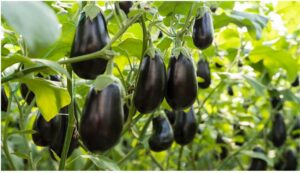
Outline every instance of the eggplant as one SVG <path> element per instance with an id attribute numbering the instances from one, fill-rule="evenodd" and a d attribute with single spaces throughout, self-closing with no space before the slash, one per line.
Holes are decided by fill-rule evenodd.
<path id="1" fill-rule="evenodd" d="M 202 17 L 198 16 L 197 17 L 194 24 L 193 29 L 192 37 L 194 45 L 201 50 L 208 48 L 212 43 L 213 41 L 213 36 L 214 32 L 212 19 L 211 15 L 209 11 L 208 11 L 204 13 Z"/>
<path id="2" fill-rule="evenodd" d="M 228 95 L 233 96 L 234 94 L 232 86 L 228 86 L 227 89 L 227 91 Z"/>
<path id="3" fill-rule="evenodd" d="M 33 126 L 33 130 L 37 132 L 31 135 L 34 143 L 39 146 L 49 146 L 49 149 L 52 149 L 60 158 L 62 153 L 64 142 L 66 135 L 68 123 L 68 115 L 65 115 L 68 113 L 68 109 L 69 108 L 65 107 L 60 110 L 60 114 L 62 114 L 63 115 L 58 115 L 56 116 L 48 122 L 44 119 L 41 113 L 38 113 L 38 114 L 35 121 Z M 75 127 L 71 141 L 67 157 L 68 156 L 73 152 L 74 148 L 75 149 L 79 146 L 78 143 L 78 139 L 76 135 L 77 131 Z M 51 155 L 54 160 L 55 158 L 54 156 L 53 158 L 53 153 L 50 152 Z"/>
<path id="4" fill-rule="evenodd" d="M 167 86 L 166 99 L 171 108 L 175 110 L 182 110 L 191 106 L 192 106 L 197 96 L 197 85 L 196 74 L 192 61 L 190 57 L 186 57 L 182 54 L 180 54 L 177 59 L 173 55 L 170 59 L 167 77 Z"/>
<path id="5" fill-rule="evenodd" d="M 129 11 L 130 13 L 130 9 L 133 5 L 133 2 L 131 1 L 120 1 L 119 4 L 120 9 L 123 10 L 126 15 L 128 15 Z"/>
<path id="6" fill-rule="evenodd" d="M 107 29 L 105 18 L 100 11 L 95 18 L 91 20 L 86 16 L 85 12 L 81 12 L 79 22 L 77 26 L 71 50 L 70 57 L 71 58 L 78 56 L 89 54 L 100 50 L 107 45 L 110 39 Z M 73 63 L 71 64 L 73 70 L 80 78 L 87 79 L 95 79 L 99 75 L 105 72 L 108 61 L 104 59 L 101 56 L 96 59 L 94 59 Z"/>
<path id="7" fill-rule="evenodd" d="M 68 124 L 68 116 L 66 115 L 61 115 L 61 118 L 59 123 L 60 125 L 58 129 L 58 131 L 61 133 L 56 133 L 55 138 L 56 139 L 52 141 L 49 147 L 49 149 L 53 150 L 57 155 L 57 156 L 61 157 L 63 149 L 64 143 L 66 136 Z M 76 125 L 73 131 L 71 141 L 67 155 L 68 158 L 72 153 L 79 145 L 77 133 L 77 128 Z M 63 113 L 67 114 L 68 110 L 66 107 L 63 111 Z M 52 151 L 51 153 L 50 151 L 51 156 L 53 155 Z M 55 157 L 51 157 L 54 159 L 55 161 Z"/>
<path id="8" fill-rule="evenodd" d="M 273 96 L 273 98 L 272 96 L 270 100 L 271 102 L 272 108 L 275 110 L 282 110 L 284 102 L 285 101 L 278 96 Z"/>
<path id="9" fill-rule="evenodd" d="M 166 114 L 169 121 L 172 126 L 175 122 L 175 116 L 176 118 L 175 113 L 174 111 L 170 111 L 165 109 L 164 112 L 165 110 L 165 114 Z"/>
<path id="10" fill-rule="evenodd" d="M 174 136 L 172 128 L 168 119 L 160 115 L 152 119 L 153 128 L 153 132 L 148 142 L 151 150 L 156 152 L 160 152 L 161 151 L 166 150 L 171 147 L 172 144 L 174 139 Z"/>
<path id="11" fill-rule="evenodd" d="M 267 168 L 267 163 L 266 161 L 259 158 L 252 158 L 250 168 L 249 166 L 248 170 L 266 170 Z M 264 154 L 263 148 L 262 150 L 260 147 L 256 147 L 252 150 L 255 152 L 261 153 Z"/>
<path id="12" fill-rule="evenodd" d="M 1 88 L 1 111 L 6 112 L 7 112 L 8 108 L 8 99 L 3 86 Z"/>
<path id="13" fill-rule="evenodd" d="M 177 144 L 184 145 L 191 143 L 194 138 L 197 132 L 198 126 L 197 122 L 195 118 L 195 114 L 192 106 L 187 114 L 183 111 L 178 111 L 175 113 L 176 117 L 174 127 L 174 138 Z"/>
<path id="14" fill-rule="evenodd" d="M 165 95 L 166 87 L 166 71 L 164 63 L 162 59 L 158 53 L 157 52 L 153 58 L 152 59 L 149 55 L 145 55 L 142 62 L 139 75 L 137 85 L 134 94 L 133 98 L 134 104 L 136 108 L 140 113 L 144 114 L 152 112 L 157 108 L 158 108 L 161 103 L 162 102 Z"/>
<path id="15" fill-rule="evenodd" d="M 293 139 L 300 138 L 300 117 L 296 117 L 295 120 L 295 124 L 291 132 L 291 135 Z"/>
<path id="16" fill-rule="evenodd" d="M 275 147 L 279 147 L 283 145 L 285 143 L 287 135 L 286 132 L 286 128 L 283 117 L 281 114 L 282 113 L 276 113 L 274 117 L 273 116 L 272 125 L 272 129 L 270 134 L 271 140 L 273 143 Z"/>
<path id="17" fill-rule="evenodd" d="M 219 134 L 218 134 L 216 139 L 216 143 L 219 144 L 221 144 L 221 152 L 218 156 L 218 158 L 220 158 L 222 160 L 226 158 L 228 154 L 228 150 L 227 149 L 224 145 L 226 144 L 223 139 L 221 135 Z"/>
<path id="18" fill-rule="evenodd" d="M 294 150 L 289 149 L 283 153 L 282 157 L 280 157 L 280 158 L 274 166 L 274 169 L 277 170 L 297 170 L 298 163 L 297 160 L 297 155 Z"/>
<path id="19" fill-rule="evenodd" d="M 294 81 L 293 81 L 291 85 L 292 87 L 296 87 L 299 86 L 299 79 L 298 75 Z"/>
<path id="20" fill-rule="evenodd" d="M 202 59 L 198 62 L 197 67 L 197 76 L 202 78 L 203 79 L 205 80 L 202 82 L 198 82 L 198 87 L 204 89 L 208 88 L 210 86 L 211 82 L 211 76 L 209 64 L 206 60 Z"/>
<path id="21" fill-rule="evenodd" d="M 99 92 L 95 88 L 91 88 L 85 102 L 83 109 L 81 121 L 80 126 L 80 133 L 82 140 L 84 144 L 91 152 L 95 152 L 99 151 L 102 152 L 107 150 L 111 148 L 118 143 L 119 139 L 120 139 L 123 126 L 124 118 L 123 106 L 122 104 L 120 87 L 117 83 L 112 83 Z"/>

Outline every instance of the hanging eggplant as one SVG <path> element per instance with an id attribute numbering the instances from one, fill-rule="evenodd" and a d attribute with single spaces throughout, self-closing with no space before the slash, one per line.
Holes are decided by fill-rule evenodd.
<path id="1" fill-rule="evenodd" d="M 86 16 L 85 12 L 81 12 L 79 21 L 74 38 L 72 47 L 70 55 L 71 58 L 78 56 L 84 55 L 95 52 L 100 50 L 107 45 L 109 41 L 109 37 L 106 23 L 105 18 L 100 11 L 97 16 L 92 20 L 91 20 Z M 86 79 L 95 79 L 99 75 L 105 72 L 106 66 L 108 61 L 99 57 L 100 58 L 73 63 L 71 64 L 74 72 L 81 78 Z"/>
<path id="2" fill-rule="evenodd" d="M 267 163 L 266 161 L 259 158 L 252 158 L 251 163 L 251 164 L 248 170 L 266 170 L 267 168 Z M 262 150 L 260 147 L 256 147 L 252 150 L 255 152 L 261 153 L 264 154 L 263 148 Z"/>
<path id="3" fill-rule="evenodd" d="M 3 86 L 1 88 L 1 111 L 6 112 L 7 112 L 8 106 L 8 99 Z"/>
<path id="4" fill-rule="evenodd" d="M 149 142 L 150 149 L 153 151 L 158 152 L 168 149 L 172 144 L 173 142 L 174 136 L 172 128 L 167 118 L 164 117 L 160 115 L 152 119 L 153 127 L 153 132 L 148 142 Z"/>
<path id="5" fill-rule="evenodd" d="M 192 61 L 190 57 L 186 57 L 182 54 L 180 54 L 177 59 L 174 55 L 170 59 L 167 77 L 167 86 L 166 99 L 169 105 L 175 110 L 182 110 L 191 106 L 192 106 L 197 96 L 197 87 L 196 74 Z"/>
<path id="6" fill-rule="evenodd" d="M 197 65 L 197 76 L 202 78 L 205 81 L 201 82 L 198 82 L 198 87 L 204 89 L 208 88 L 210 86 L 211 82 L 211 76 L 209 64 L 206 60 L 203 59 L 199 60 L 199 61 Z"/>
<path id="7" fill-rule="evenodd" d="M 271 138 L 272 143 L 273 141 L 274 146 L 279 147 L 283 145 L 286 140 L 287 135 L 286 132 L 286 128 L 283 117 L 281 114 L 282 113 L 276 113 L 272 121 L 272 128 L 270 136 Z"/>
<path id="8" fill-rule="evenodd" d="M 82 140 L 84 144 L 90 151 L 94 152 L 98 151 L 102 152 L 107 150 L 111 148 L 118 143 L 119 139 L 120 139 L 124 120 L 124 115 L 122 102 L 121 97 L 121 93 L 119 85 L 115 83 L 112 83 L 100 91 L 94 90 L 96 89 L 92 87 L 86 99 L 85 105 L 83 109 L 80 127 L 80 133 Z"/>
<path id="9" fill-rule="evenodd" d="M 152 112 L 161 104 L 165 95 L 166 87 L 166 71 L 164 63 L 162 59 L 158 53 L 157 52 L 153 58 L 152 58 L 148 55 L 146 55 L 143 59 L 141 66 L 138 80 L 133 99 L 135 107 L 140 113 L 144 114 Z"/>

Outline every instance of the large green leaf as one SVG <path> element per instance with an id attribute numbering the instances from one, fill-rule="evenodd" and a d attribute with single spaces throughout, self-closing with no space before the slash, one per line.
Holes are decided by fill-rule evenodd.
<path id="1" fill-rule="evenodd" d="M 22 35 L 27 45 L 30 56 L 37 56 L 42 51 L 46 49 L 50 46 L 59 38 L 61 31 L 60 26 L 59 28 L 59 23 L 53 10 L 48 6 L 42 2 L 37 2 L 29 1 L 25 2 L 17 1 L 3 1 L 1 9 L 3 16 L 10 26 L 12 26 L 18 33 Z"/>
<path id="2" fill-rule="evenodd" d="M 58 114 L 60 109 L 70 104 L 71 100 L 70 96 L 66 88 L 63 88 L 58 85 L 58 82 L 51 81 L 41 78 L 33 78 L 35 79 L 27 78 L 23 78 L 19 80 L 21 81 L 21 82 L 26 84 L 29 88 L 35 95 L 37 106 L 38 106 L 41 113 L 45 119 L 47 121 L 49 121 L 53 118 Z"/>
<path id="3" fill-rule="evenodd" d="M 228 14 L 223 12 L 221 15 L 218 15 L 214 17 L 214 27 L 216 28 L 220 28 L 229 24 L 227 23 L 233 23 L 240 27 L 244 27 L 243 26 L 247 27 L 247 29 L 252 38 L 259 39 L 261 38 L 263 28 L 265 27 L 268 21 L 269 20 L 265 17 L 257 14 L 255 14 L 244 12 L 236 11 L 232 11 L 232 12 Z"/>
<path id="4" fill-rule="evenodd" d="M 128 54 L 126 55 L 128 56 L 134 56 L 140 58 L 141 56 L 142 51 L 142 47 L 143 43 L 142 40 L 131 38 L 127 38 L 118 45 L 119 46 L 113 47 L 113 49 L 122 53 Z M 121 48 L 121 52 L 120 50 Z"/>
<path id="5" fill-rule="evenodd" d="M 249 57 L 252 62 L 255 63 L 260 62 L 258 61 L 263 60 L 264 65 L 267 69 L 271 76 L 278 72 L 278 69 L 281 68 L 285 69 L 287 73 L 287 78 L 291 83 L 295 79 L 298 71 L 297 60 L 293 58 L 291 54 L 287 51 L 283 50 L 273 50 L 272 48 L 265 46 L 258 46 L 253 49 L 250 53 Z"/>

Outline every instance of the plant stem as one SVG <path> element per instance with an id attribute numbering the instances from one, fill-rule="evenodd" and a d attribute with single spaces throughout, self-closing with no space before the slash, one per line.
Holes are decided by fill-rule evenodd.
<path id="1" fill-rule="evenodd" d="M 184 146 L 181 146 L 180 149 L 178 159 L 177 166 L 177 170 L 181 170 L 181 159 L 183 151 Z"/>
<path id="2" fill-rule="evenodd" d="M 161 164 L 160 166 L 160 164 L 153 155 L 149 152 L 150 157 L 153 162 L 154 162 L 156 166 L 158 166 L 161 171 L 163 171 L 164 170 L 162 166 Z"/>
<path id="3" fill-rule="evenodd" d="M 113 43 L 120 38 L 125 31 L 135 22 L 138 20 L 143 13 L 143 12 L 140 13 L 137 14 L 137 15 L 130 19 L 128 21 L 124 26 L 124 27 L 119 30 L 119 31 L 105 47 L 98 51 L 89 54 L 73 57 L 65 60 L 61 60 L 57 62 L 60 64 L 69 64 L 84 61 L 99 58 L 105 59 L 107 60 L 111 58 L 105 56 Z M 2 84 L 15 79 L 19 78 L 36 71 L 48 68 L 48 66 L 42 65 L 41 66 L 35 67 L 34 67 L 20 71 L 14 73 L 9 75 L 2 78 L 1 81 Z"/>
<path id="4" fill-rule="evenodd" d="M 69 113 L 68 120 L 68 125 L 65 138 L 63 147 L 62 154 L 59 166 L 59 170 L 64 170 L 65 166 L 65 162 L 67 158 L 67 153 L 68 155 L 70 145 L 72 138 L 74 130 L 75 119 L 74 110 L 74 97 L 73 93 L 72 76 L 72 71 L 70 66 L 69 64 L 67 68 L 71 78 L 72 79 L 68 79 L 67 82 L 67 87 L 71 97 L 71 103 L 68 107 L 68 115 Z"/>
<path id="5" fill-rule="evenodd" d="M 117 162 L 118 165 L 121 165 L 127 160 L 137 151 L 141 148 L 142 148 L 142 145 L 140 144 L 136 146 L 127 154 L 127 155 Z"/>
<path id="6" fill-rule="evenodd" d="M 5 127 L 4 125 L 3 141 L 3 149 L 6 157 L 12 170 L 16 170 L 16 168 L 13 161 L 12 160 L 11 156 L 10 155 L 7 143 L 8 137 L 7 133 L 8 134 L 7 130 L 8 131 L 9 122 L 9 118 L 10 117 L 6 118 Z"/>

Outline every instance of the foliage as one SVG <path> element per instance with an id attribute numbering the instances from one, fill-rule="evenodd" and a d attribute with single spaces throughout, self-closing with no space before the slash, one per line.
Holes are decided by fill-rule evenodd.
<path id="1" fill-rule="evenodd" d="M 269 170 L 273 170 L 274 165 L 288 148 L 299 149 L 300 139 L 293 139 L 288 135 L 283 147 L 276 148 L 269 139 L 273 118 L 275 114 L 270 102 L 275 88 L 284 103 L 282 113 L 288 134 L 292 131 L 296 116 L 300 117 L 300 87 L 291 87 L 291 83 L 300 75 L 300 26 L 298 18 L 300 2 L 284 1 L 276 3 L 254 2 L 215 2 L 145 1 L 135 2 L 127 15 L 114 2 L 100 1 L 86 3 L 62 1 L 32 2 L 16 2 L 4 1 L 2 5 L 1 69 L 2 85 L 8 98 L 8 112 L 1 112 L 1 169 L 6 170 L 55 170 L 59 169 L 74 170 L 239 170 L 247 170 L 253 158 L 259 158 L 266 161 Z M 208 89 L 198 89 L 197 100 L 193 105 L 199 130 L 192 143 L 182 147 L 174 142 L 168 150 L 161 152 L 151 152 L 148 142 L 153 130 L 151 122 L 152 118 L 170 107 L 165 99 L 154 113 L 143 115 L 135 111 L 132 98 L 140 68 L 140 63 L 147 48 L 152 45 L 161 52 L 163 60 L 167 68 L 174 48 L 178 48 L 178 41 L 182 43 L 179 50 L 191 55 L 195 67 L 200 58 L 206 59 L 209 64 L 211 76 L 211 83 Z M 57 161 L 51 159 L 47 148 L 36 146 L 31 139 L 33 123 L 39 110 L 47 121 L 56 116 L 61 108 L 67 105 L 74 106 L 76 112 L 69 115 L 75 117 L 77 124 L 80 119 L 81 113 L 89 88 L 94 84 L 99 91 L 113 82 L 122 83 L 123 102 L 130 106 L 128 119 L 124 125 L 121 139 L 115 147 L 103 153 L 89 153 L 82 144 L 65 162 L 63 157 Z M 97 54 L 81 56 L 72 60 L 69 56 L 79 15 L 83 9 L 91 19 L 100 11 L 105 15 L 111 42 Z M 94 81 L 81 79 L 69 70 L 71 62 L 94 58 L 99 55 L 114 59 L 113 75 L 98 76 Z M 214 43 L 206 49 L 200 50 L 193 44 L 192 33 L 192 24 L 203 5 L 211 13 L 214 27 Z M 26 83 L 36 96 L 37 107 L 34 103 L 27 105 L 20 93 L 20 83 Z M 39 73 L 46 75 L 60 74 L 63 82 L 57 82 L 35 77 Z M 223 160 L 218 157 L 224 147 L 228 150 L 228 156 Z M 256 146 L 262 147 L 266 153 L 256 153 L 251 150 Z M 227 86 L 233 87 L 233 97 L 227 93 Z M 216 142 L 217 135 L 221 135 L 225 143 Z M 217 7 L 217 12 L 211 12 L 207 7 Z M 236 126 L 244 131 L 244 135 L 239 135 Z M 300 168 L 300 159 L 298 151 L 298 171 Z M 75 125 L 70 119 L 70 128 Z M 240 147 L 236 142 L 244 142 Z M 163 37 L 159 37 L 161 31 Z"/>

